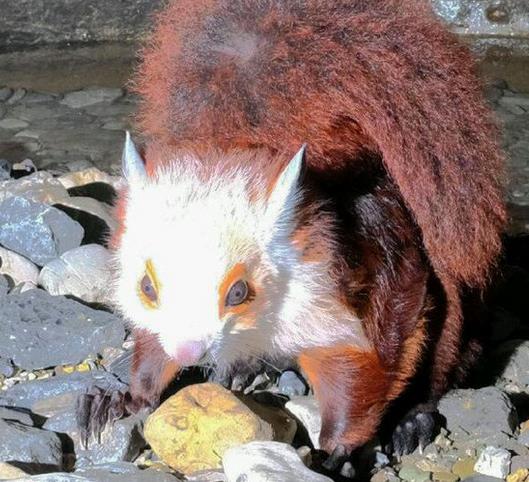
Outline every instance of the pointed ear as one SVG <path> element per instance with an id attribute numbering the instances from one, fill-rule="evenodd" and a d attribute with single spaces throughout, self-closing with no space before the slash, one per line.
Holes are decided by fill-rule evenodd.
<path id="1" fill-rule="evenodd" d="M 124 147 L 122 155 L 122 169 L 124 177 L 129 181 L 133 179 L 141 180 L 147 178 L 144 162 L 135 145 L 132 139 L 129 131 L 126 131 L 126 135 Z"/>
<path id="2" fill-rule="evenodd" d="M 284 213 L 288 213 L 295 205 L 299 184 L 301 174 L 304 166 L 306 145 L 305 143 L 299 150 L 284 169 L 277 180 L 269 197 L 267 210 L 277 219 Z"/>

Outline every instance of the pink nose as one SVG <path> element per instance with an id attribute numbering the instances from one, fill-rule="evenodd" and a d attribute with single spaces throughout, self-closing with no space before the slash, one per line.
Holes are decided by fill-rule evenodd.
<path id="1" fill-rule="evenodd" d="M 198 341 L 189 341 L 181 344 L 177 347 L 174 353 L 174 358 L 177 363 L 182 366 L 190 366 L 196 364 L 203 356 L 206 350 L 205 343 Z"/>

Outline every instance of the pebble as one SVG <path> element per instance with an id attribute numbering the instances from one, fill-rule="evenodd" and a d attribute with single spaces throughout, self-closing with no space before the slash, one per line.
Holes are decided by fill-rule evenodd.
<path id="1" fill-rule="evenodd" d="M 394 469 L 389 468 L 385 468 L 378 471 L 371 477 L 370 482 L 400 482 L 401 480 L 395 473 Z"/>
<path id="2" fill-rule="evenodd" d="M 0 202 L 14 196 L 19 196 L 37 202 L 45 203 L 49 205 L 62 202 L 70 196 L 65 187 L 56 179 L 51 176 L 48 172 L 40 171 L 17 180 L 11 179 L 0 183 Z"/>
<path id="3" fill-rule="evenodd" d="M 277 442 L 269 442 L 256 441 L 230 448 L 223 455 L 222 464 L 228 482 L 239 482 L 243 481 L 254 482 L 333 482 L 330 478 L 312 471 L 305 466 L 294 448 L 286 444 Z"/>
<path id="4" fill-rule="evenodd" d="M 66 252 L 56 259 L 45 265 L 40 272 L 39 283 L 52 295 L 72 295 L 87 302 L 108 303 L 112 277 L 110 269 L 111 255 L 107 249 L 97 244 L 89 244 Z"/>
<path id="5" fill-rule="evenodd" d="M 11 174 L 11 164 L 8 160 L 0 158 L 0 183 L 4 181 L 8 181 L 11 177 L 10 172 Z"/>
<path id="6" fill-rule="evenodd" d="M 413 465 L 403 465 L 401 469 L 399 470 L 398 474 L 401 479 L 408 482 L 425 482 L 431 480 L 431 473 L 427 471 L 422 470 L 417 467 Z"/>
<path id="7" fill-rule="evenodd" d="M 112 176 L 94 167 L 91 167 L 83 170 L 65 174 L 59 177 L 58 180 L 66 189 L 77 187 L 92 183 L 99 182 L 111 185 L 116 189 L 123 185 L 123 180 L 115 176 Z"/>
<path id="8" fill-rule="evenodd" d="M 0 121 L 0 128 L 2 129 L 15 130 L 27 128 L 29 125 L 29 123 L 25 121 L 19 119 L 11 118 L 5 118 L 1 120 Z"/>
<path id="9" fill-rule="evenodd" d="M 28 258 L 38 265 L 42 266 L 67 251 L 80 246 L 84 233 L 82 226 L 58 209 L 17 196 L 6 199 L 0 205 L 0 244 Z"/>
<path id="10" fill-rule="evenodd" d="M 68 92 L 60 102 L 60 103 L 66 105 L 71 108 L 77 109 L 82 108 L 103 102 L 110 103 L 117 100 L 123 96 L 123 91 L 118 88 L 87 88 L 87 89 L 69 93 Z"/>
<path id="11" fill-rule="evenodd" d="M 274 435 L 272 426 L 255 414 L 231 392 L 216 384 L 205 383 L 186 387 L 164 402 L 147 420 L 145 426 L 145 437 L 156 454 L 172 468 L 184 474 L 192 473 L 199 470 L 216 469 L 221 467 L 222 455 L 230 447 L 255 440 L 272 440 Z"/>
<path id="12" fill-rule="evenodd" d="M 513 470 L 511 474 L 506 478 L 507 482 L 529 482 L 529 468 L 520 468 L 516 470 Z"/>
<path id="13" fill-rule="evenodd" d="M 467 457 L 460 459 L 454 464 L 452 468 L 452 472 L 457 475 L 462 479 L 464 479 L 474 474 L 474 467 L 477 461 L 476 457 Z"/>
<path id="14" fill-rule="evenodd" d="M 11 464 L 3 462 L 0 462 L 0 480 L 4 481 L 7 480 L 13 480 L 23 478 L 29 474 L 23 470 Z"/>
<path id="15" fill-rule="evenodd" d="M 286 395 L 290 397 L 299 396 L 304 396 L 307 392 L 308 389 L 306 384 L 296 372 L 288 370 L 281 374 L 278 384 L 278 392 L 282 394 Z"/>
<path id="16" fill-rule="evenodd" d="M 313 447 L 316 449 L 320 449 L 319 439 L 321 428 L 321 416 L 317 400 L 312 396 L 306 396 L 302 397 L 293 397 L 290 401 L 286 403 L 285 408 L 296 417 L 299 421 L 306 429 Z"/>
<path id="17" fill-rule="evenodd" d="M 12 96 L 13 92 L 13 91 L 11 88 L 7 87 L 3 87 L 1 88 L 0 89 L 0 102 L 5 102 Z"/>
<path id="18" fill-rule="evenodd" d="M 491 446 L 487 446 L 481 453 L 475 465 L 474 470 L 480 474 L 502 479 L 506 478 L 510 471 L 511 459 L 511 454 L 506 449 Z"/>
<path id="19" fill-rule="evenodd" d="M 38 281 L 39 271 L 36 265 L 24 257 L 14 252 L 1 247 L 0 248 L 0 274 L 8 275 L 14 281 L 15 285 L 26 282 L 36 285 Z"/>
<path id="20" fill-rule="evenodd" d="M 440 400 L 438 407 L 439 413 L 446 418 L 446 427 L 451 434 L 452 439 L 478 439 L 500 433 L 512 435 L 517 423 L 517 415 L 514 407 L 505 393 L 494 387 L 486 387 L 477 390 L 469 389 L 452 390 Z M 482 422 L 487 419 L 487 423 Z"/>
<path id="21" fill-rule="evenodd" d="M 61 441 L 57 434 L 30 426 L 24 425 L 18 422 L 0 419 L 0 438 L 3 442 L 0 446 L 0 462 L 20 463 L 31 464 L 34 468 L 61 469 L 63 455 Z M 9 444 L 4 442 L 9 440 Z"/>
<path id="22" fill-rule="evenodd" d="M 16 366 L 29 370 L 40 369 L 60 365 L 80 363 L 91 354 L 100 353 L 105 346 L 120 346 L 125 337 L 124 325 L 121 319 L 111 313 L 92 309 L 75 301 L 61 297 L 54 297 L 42 290 L 34 289 L 18 295 L 10 294 L 4 299 L 2 310 L 3 315 L 0 319 L 0 357 L 11 359 Z"/>

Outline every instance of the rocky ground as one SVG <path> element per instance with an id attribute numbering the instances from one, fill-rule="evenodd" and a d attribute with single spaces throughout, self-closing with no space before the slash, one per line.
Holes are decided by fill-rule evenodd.
<path id="1" fill-rule="evenodd" d="M 316 403 L 301 375 L 291 370 L 280 373 L 262 373 L 250 379 L 235 379 L 230 386 L 239 391 L 237 396 L 216 384 L 208 383 L 203 373 L 190 371 L 173 387 L 181 389 L 146 420 L 146 415 L 121 419 L 103 433 L 100 442 L 92 440 L 87 448 L 82 446 L 74 415 L 76 398 L 95 383 L 103 390 L 126 390 L 132 344 L 122 320 L 105 307 L 109 289 L 107 235 L 116 226 L 110 208 L 120 183 L 119 161 L 124 131 L 136 100 L 117 88 L 93 88 L 58 95 L 0 87 L 0 339 L 0 478 L 33 481 L 238 481 L 324 481 L 330 479 L 309 469 L 319 460 L 317 441 L 320 422 Z M 386 456 L 376 442 L 365 450 L 358 464 L 373 482 L 422 481 L 529 481 L 529 302 L 524 295 L 529 288 L 529 262 L 529 95 L 511 91 L 504 82 L 496 82 L 487 92 L 502 121 L 511 177 L 508 196 L 512 219 L 502 277 L 496 284 L 489 301 L 494 323 L 491 348 L 470 388 L 451 391 L 439 404 L 444 424 L 434 442 L 416 453 L 397 459 Z"/>

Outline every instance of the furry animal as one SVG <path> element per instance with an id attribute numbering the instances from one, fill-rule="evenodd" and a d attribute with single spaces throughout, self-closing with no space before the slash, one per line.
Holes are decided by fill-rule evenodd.
<path id="1" fill-rule="evenodd" d="M 145 146 L 141 155 L 128 136 L 124 153 L 124 167 L 128 182 L 117 207 L 121 224 L 113 239 L 117 269 L 116 304 L 134 328 L 135 345 L 130 394 L 115 396 L 98 411 L 104 394 L 87 394 L 81 401 L 80 419 L 86 437 L 108 419 L 156 405 L 163 390 L 183 366 L 208 363 L 225 373 L 239 361 L 294 359 L 307 376 L 320 403 L 322 417 L 321 446 L 330 453 L 348 453 L 373 437 L 390 405 L 420 373 L 426 380 L 419 402 L 433 403 L 462 376 L 480 349 L 463 324 L 462 292 L 483 290 L 501 248 L 500 237 L 506 218 L 503 196 L 503 161 L 492 116 L 483 98 L 471 54 L 438 21 L 425 2 L 392 0 L 172 0 L 158 15 L 133 84 L 141 99 L 137 127 Z M 424 410 L 414 410 L 412 432 L 394 437 L 398 452 L 405 452 L 424 441 Z"/>

